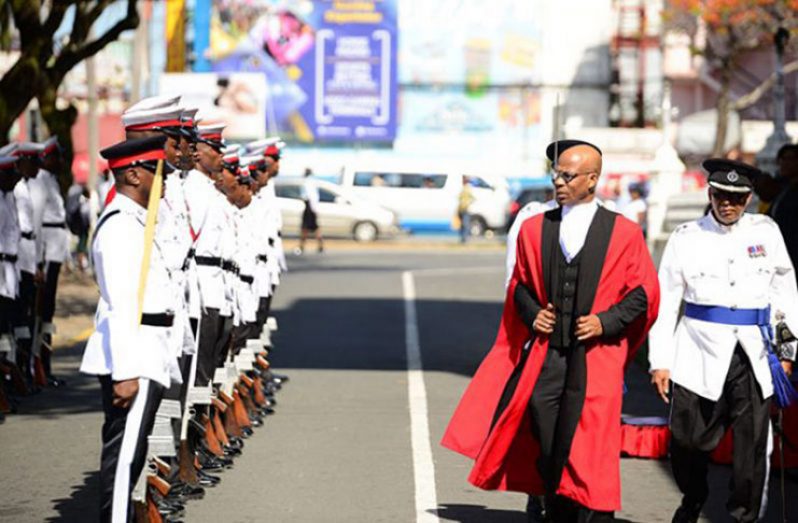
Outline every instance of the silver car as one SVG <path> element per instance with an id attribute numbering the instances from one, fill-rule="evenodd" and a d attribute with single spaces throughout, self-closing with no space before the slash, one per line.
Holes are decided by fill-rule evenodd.
<path id="1" fill-rule="evenodd" d="M 341 186 L 321 180 L 314 180 L 319 192 L 318 221 L 322 234 L 326 237 L 346 237 L 365 242 L 396 235 L 400 231 L 395 214 L 377 204 L 348 192 Z M 306 198 L 303 178 L 280 177 L 274 180 L 278 205 L 282 213 L 284 234 L 293 236 L 299 234 Z"/>

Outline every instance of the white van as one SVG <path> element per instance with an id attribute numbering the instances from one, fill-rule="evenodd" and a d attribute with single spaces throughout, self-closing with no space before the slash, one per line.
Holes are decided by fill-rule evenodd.
<path id="1" fill-rule="evenodd" d="M 462 187 L 463 176 L 468 176 L 475 200 L 470 209 L 471 219 L 471 235 L 476 236 L 503 229 L 506 225 L 508 209 L 511 201 L 507 181 L 503 178 L 494 178 L 458 167 L 436 167 L 429 165 L 380 161 L 365 163 L 354 163 L 345 167 L 341 181 L 341 185 L 396 213 L 400 226 L 413 232 L 436 232 L 451 231 L 453 219 L 456 214 L 458 197 Z"/>

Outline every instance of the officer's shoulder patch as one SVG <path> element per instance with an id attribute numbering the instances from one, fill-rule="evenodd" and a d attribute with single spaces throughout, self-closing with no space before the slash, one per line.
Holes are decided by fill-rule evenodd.
<path id="1" fill-rule="evenodd" d="M 692 221 L 681 224 L 674 229 L 674 234 L 684 234 L 692 232 L 699 230 L 698 221 Z"/>
<path id="2" fill-rule="evenodd" d="M 775 227 L 778 227 L 776 223 L 770 216 L 763 214 L 750 214 L 749 217 L 750 222 L 754 225 L 763 225 Z"/>

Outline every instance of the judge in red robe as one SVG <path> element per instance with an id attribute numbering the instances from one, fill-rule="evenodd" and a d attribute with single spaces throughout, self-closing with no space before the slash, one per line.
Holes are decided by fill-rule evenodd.
<path id="1" fill-rule="evenodd" d="M 656 318 L 659 298 L 658 277 L 639 226 L 597 204 L 593 194 L 601 171 L 601 152 L 595 145 L 567 139 L 550 145 L 546 153 L 554 165 L 553 179 L 560 207 L 526 220 L 519 235 L 516 266 L 508 290 L 497 339 L 464 394 L 443 437 L 442 445 L 476 460 L 468 481 L 481 488 L 518 491 L 545 496 L 547 518 L 556 522 L 613 520 L 613 512 L 620 509 L 620 473 L 621 413 L 624 369 Z"/>

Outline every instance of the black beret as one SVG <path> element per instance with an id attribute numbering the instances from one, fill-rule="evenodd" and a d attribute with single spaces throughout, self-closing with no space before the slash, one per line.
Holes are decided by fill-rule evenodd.
<path id="1" fill-rule="evenodd" d="M 584 145 L 588 146 L 596 150 L 601 156 L 602 154 L 600 148 L 593 144 L 582 140 L 559 140 L 548 145 L 546 149 L 546 157 L 553 163 L 555 163 L 555 150 L 556 148 L 557 158 L 565 151 L 570 148 L 577 146 Z"/>
<path id="2" fill-rule="evenodd" d="M 712 158 L 704 161 L 702 164 L 703 169 L 709 173 L 708 180 L 708 185 L 714 188 L 722 191 L 740 193 L 747 193 L 753 191 L 753 179 L 763 174 L 761 170 L 755 167 L 745 163 L 737 161 L 718 158 Z"/>

